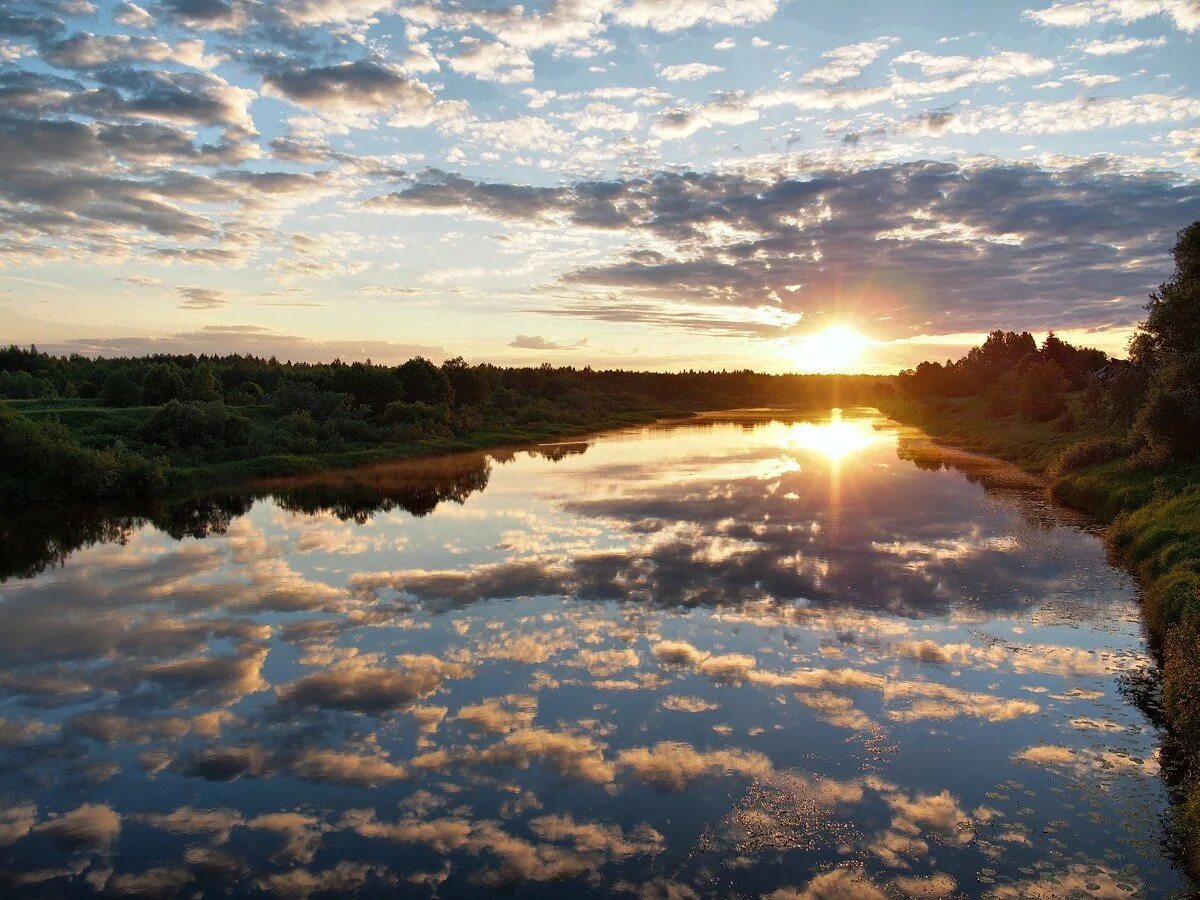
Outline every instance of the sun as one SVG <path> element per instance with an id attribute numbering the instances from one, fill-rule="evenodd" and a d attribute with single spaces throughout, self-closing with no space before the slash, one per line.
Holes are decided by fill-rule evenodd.
<path id="1" fill-rule="evenodd" d="M 794 358 L 800 370 L 811 373 L 849 373 L 857 371 L 866 350 L 870 343 L 869 339 L 849 326 L 837 324 L 805 336 L 795 343 Z"/>

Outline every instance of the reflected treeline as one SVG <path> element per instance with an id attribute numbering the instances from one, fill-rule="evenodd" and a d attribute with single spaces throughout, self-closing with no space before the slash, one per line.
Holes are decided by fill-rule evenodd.
<path id="1" fill-rule="evenodd" d="M 233 521 L 248 513 L 258 499 L 271 498 L 286 510 L 310 514 L 332 514 L 342 521 L 367 522 L 376 514 L 401 510 L 418 518 L 429 514 L 444 502 L 462 503 L 472 494 L 487 488 L 493 462 L 508 462 L 524 451 L 554 461 L 586 451 L 587 443 L 571 443 L 496 453 L 468 453 L 427 459 L 404 461 L 316 475 L 260 482 L 245 490 L 167 501 L 158 501 L 134 507 L 63 507 L 25 512 L 18 516 L 0 517 L 0 580 L 31 577 L 48 568 L 62 564 L 72 552 L 95 544 L 124 542 L 132 532 L 148 524 L 177 540 L 225 533 Z"/>
<path id="2" fill-rule="evenodd" d="M 1091 518 L 1049 501 L 1044 482 L 1010 463 L 940 444 L 922 434 L 900 434 L 896 447 L 897 457 L 925 471 L 954 471 L 963 475 L 969 482 L 979 485 L 987 495 L 1013 504 L 1025 522 L 1032 526 L 1048 529 L 1069 525 L 1091 531 L 1098 527 Z"/>

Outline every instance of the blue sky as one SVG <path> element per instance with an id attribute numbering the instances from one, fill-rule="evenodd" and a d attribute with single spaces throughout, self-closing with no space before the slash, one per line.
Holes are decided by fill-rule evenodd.
<path id="1" fill-rule="evenodd" d="M 1146 292 L 1167 275 L 1173 233 L 1200 215 L 1200 3 L 1190 0 L 947 3 L 789 2 L 785 0 L 572 0 L 524 4 L 318 0 L 165 0 L 155 3 L 14 0 L 0 10 L 0 273 L 0 329 L 8 340 L 79 352 L 236 351 L 310 359 L 463 355 L 471 360 L 658 368 L 710 367 L 811 368 L 806 339 L 836 323 L 865 334 L 872 343 L 859 365 L 878 372 L 954 354 L 992 327 L 1056 329 L 1076 340 L 1119 351 L 1141 314 Z"/>

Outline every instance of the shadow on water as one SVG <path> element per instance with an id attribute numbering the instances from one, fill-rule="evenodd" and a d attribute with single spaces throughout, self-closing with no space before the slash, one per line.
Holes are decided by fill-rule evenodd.
<path id="1" fill-rule="evenodd" d="M 334 471 L 311 477 L 263 480 L 244 490 L 159 502 L 130 509 L 69 506 L 29 510 L 19 516 L 0 519 L 0 582 L 12 578 L 29 578 L 49 567 L 60 565 L 76 550 L 97 544 L 124 542 L 132 532 L 149 525 L 177 540 L 225 534 L 233 521 L 247 514 L 257 501 L 270 499 L 286 510 L 308 514 L 331 514 L 341 520 L 364 524 L 377 514 L 399 510 L 415 517 L 426 516 L 444 502 L 463 503 L 470 495 L 487 487 L 495 456 L 485 453 L 472 453 L 378 465 L 354 470 Z M 529 450 L 552 460 L 583 451 L 577 444 L 563 450 L 556 446 Z"/>

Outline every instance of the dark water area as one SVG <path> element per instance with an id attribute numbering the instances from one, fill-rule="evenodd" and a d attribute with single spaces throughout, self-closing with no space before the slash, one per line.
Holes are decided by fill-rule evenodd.
<path id="1" fill-rule="evenodd" d="M 562 896 L 839 898 L 1187 896 L 1168 835 L 1169 793 L 1159 770 L 1160 735 L 1149 718 L 1156 676 L 1139 620 L 1136 584 L 1110 561 L 1089 523 L 1046 503 L 1036 485 L 1002 466 L 941 451 L 868 409 L 805 417 L 751 413 L 608 433 L 577 443 L 400 463 L 116 516 L 64 511 L 7 519 L 0 531 L 0 890 L 10 897 Z"/>

